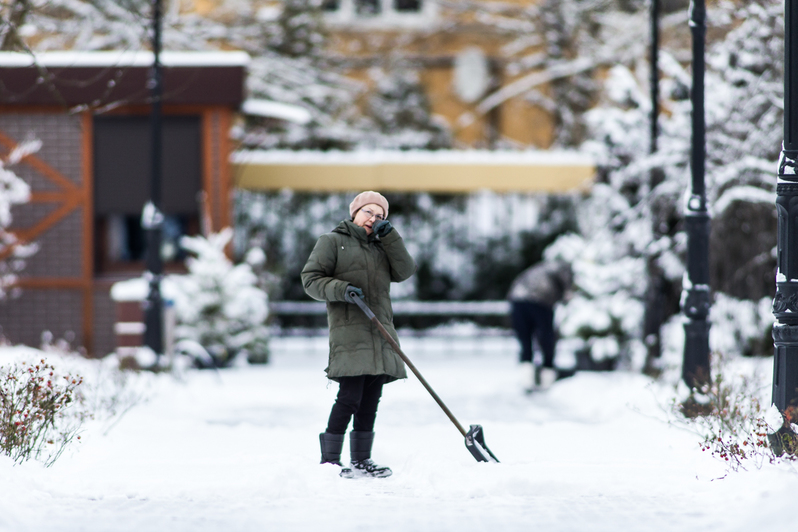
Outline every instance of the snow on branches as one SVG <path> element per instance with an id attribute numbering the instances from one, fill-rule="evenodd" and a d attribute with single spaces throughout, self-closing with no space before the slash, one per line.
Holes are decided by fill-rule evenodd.
<path id="1" fill-rule="evenodd" d="M 11 225 L 12 219 L 11 209 L 13 205 L 20 205 L 28 202 L 30 198 L 30 188 L 28 184 L 16 175 L 12 168 L 29 155 L 41 149 L 41 142 L 37 140 L 31 140 L 18 145 L 4 158 L 0 158 L 0 300 L 19 295 L 19 289 L 15 286 L 17 279 L 17 274 L 25 267 L 25 259 L 34 254 L 38 249 L 37 244 L 21 242 L 13 232 L 6 229 Z"/>
<path id="2" fill-rule="evenodd" d="M 678 301 L 684 267 L 685 244 L 682 207 L 690 176 L 691 117 L 692 109 L 687 88 L 692 76 L 677 60 L 678 50 L 665 48 L 661 52 L 662 109 L 657 153 L 650 153 L 648 142 L 650 104 L 646 97 L 647 72 L 641 66 L 618 64 L 609 70 L 598 105 L 585 114 L 589 140 L 581 146 L 598 160 L 602 180 L 580 208 L 580 234 L 562 237 L 546 253 L 574 261 L 575 281 L 580 293 L 560 310 L 563 336 L 590 352 L 594 359 L 610 358 L 639 369 L 644 365 L 643 348 L 651 339 L 644 332 L 642 320 L 627 322 L 621 319 L 637 306 L 637 315 L 642 318 L 644 303 L 651 309 L 650 290 L 657 290 L 664 322 L 679 312 Z M 707 137 L 706 183 L 708 199 L 712 213 L 711 272 L 713 289 L 729 297 L 757 301 L 772 294 L 775 265 L 775 177 L 781 140 L 782 102 L 783 10 L 781 1 L 769 0 L 763 4 L 738 7 L 726 2 L 709 14 L 733 29 L 709 45 L 705 80 Z M 724 320 L 720 306 L 710 317 L 714 325 Z"/>

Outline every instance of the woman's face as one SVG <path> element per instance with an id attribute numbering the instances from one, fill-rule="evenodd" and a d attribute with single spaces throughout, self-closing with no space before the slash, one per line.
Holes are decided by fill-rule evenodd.
<path id="1" fill-rule="evenodd" d="M 367 235 L 371 235 L 373 232 L 372 226 L 379 221 L 384 219 L 384 211 L 381 206 L 372 203 L 364 206 L 356 212 L 353 222 L 360 227 L 363 227 L 366 231 Z"/>

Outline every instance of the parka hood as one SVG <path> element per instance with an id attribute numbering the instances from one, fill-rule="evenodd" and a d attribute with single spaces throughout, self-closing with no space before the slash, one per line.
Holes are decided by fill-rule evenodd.
<path id="1" fill-rule="evenodd" d="M 351 220 L 343 220 L 331 231 L 334 233 L 338 233 L 354 237 L 359 240 L 368 242 L 375 239 L 375 234 L 369 235 L 366 232 L 365 228 L 358 226 Z"/>

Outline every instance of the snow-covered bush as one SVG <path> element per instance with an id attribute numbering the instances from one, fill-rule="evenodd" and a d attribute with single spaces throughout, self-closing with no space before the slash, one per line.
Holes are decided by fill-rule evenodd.
<path id="1" fill-rule="evenodd" d="M 82 423 L 91 416 L 84 404 L 80 388 L 84 380 L 79 375 L 59 374 L 54 366 L 43 358 L 33 363 L 23 362 L 0 366 L 0 452 L 19 462 L 31 459 L 42 459 L 48 466 L 53 464 L 69 444 L 81 438 L 79 434 Z"/>
<path id="2" fill-rule="evenodd" d="M 41 141 L 33 140 L 19 145 L 4 159 L 0 158 L 0 300 L 19 295 L 19 289 L 14 287 L 17 279 L 17 274 L 24 268 L 26 259 L 36 252 L 38 248 L 36 244 L 21 242 L 14 233 L 7 230 L 12 221 L 11 206 L 27 203 L 30 197 L 30 187 L 12 171 L 12 167 L 17 164 L 25 157 L 39 150 L 41 146 Z"/>
<path id="3" fill-rule="evenodd" d="M 233 232 L 230 227 L 209 236 L 184 237 L 181 241 L 182 248 L 194 255 L 186 260 L 188 274 L 181 276 L 173 276 L 175 291 L 175 306 L 177 321 L 175 333 L 177 351 L 196 355 L 196 347 L 200 346 L 210 357 L 215 366 L 224 366 L 230 364 L 236 356 L 241 356 L 254 363 L 265 363 L 268 358 L 268 329 L 265 324 L 268 314 L 268 295 L 257 286 L 258 280 L 248 263 L 234 265 L 225 254 L 225 248 L 232 239 Z"/>

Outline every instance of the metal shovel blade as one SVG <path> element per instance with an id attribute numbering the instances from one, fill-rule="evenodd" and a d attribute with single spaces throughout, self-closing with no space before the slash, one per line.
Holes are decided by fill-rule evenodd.
<path id="1" fill-rule="evenodd" d="M 487 447 L 484 440 L 484 433 L 481 425 L 470 425 L 470 429 L 465 436 L 465 444 L 467 448 L 478 461 L 483 462 L 490 462 L 499 463 L 498 459 L 495 456 Z"/>

